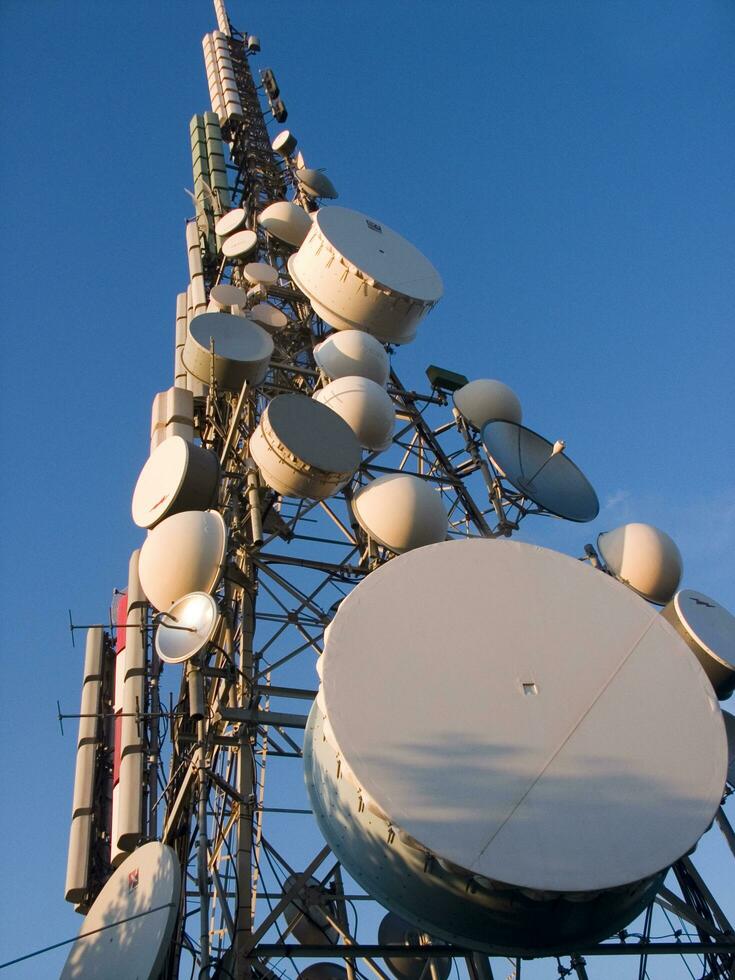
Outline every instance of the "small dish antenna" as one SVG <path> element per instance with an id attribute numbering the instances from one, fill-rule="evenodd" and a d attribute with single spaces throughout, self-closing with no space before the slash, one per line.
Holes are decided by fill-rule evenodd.
<path id="1" fill-rule="evenodd" d="M 682 557 L 676 544 L 670 536 L 655 526 L 642 523 L 629 523 L 599 535 L 597 541 L 597 550 L 608 570 L 614 577 L 654 604 L 664 605 L 673 597 L 678 587 L 683 569 Z"/>
<path id="2" fill-rule="evenodd" d="M 358 522 L 368 535 L 380 544 L 397 554 L 444 541 L 448 530 L 448 517 L 440 495 L 429 482 L 411 474 L 400 473 L 385 475 L 373 480 L 355 494 L 353 501 L 353 511 Z"/>
<path id="3" fill-rule="evenodd" d="M 432 980 L 447 980 L 451 971 L 452 958 L 446 957 L 437 958 L 432 961 L 437 971 L 429 973 L 426 967 L 426 960 L 420 957 L 403 957 L 383 957 L 386 964 L 396 980 L 421 980 L 428 973 Z M 421 944 L 422 930 L 392 912 L 388 912 L 381 921 L 378 928 L 378 944 L 388 946 L 416 946 Z"/>
<path id="4" fill-rule="evenodd" d="M 337 944 L 339 937 L 338 931 L 327 921 L 327 915 L 335 919 L 335 907 L 318 881 L 312 877 L 305 882 L 297 896 L 284 909 L 284 916 L 295 938 L 303 945 Z M 294 885 L 295 876 L 289 876 L 285 881 L 283 887 L 284 892 Z"/>
<path id="5" fill-rule="evenodd" d="M 288 130 L 283 130 L 276 135 L 273 140 L 271 145 L 273 150 L 280 155 L 287 159 L 292 155 L 298 144 L 298 141 L 294 134 Z"/>
<path id="6" fill-rule="evenodd" d="M 301 207 L 291 202 L 283 201 L 278 201 L 266 207 L 258 216 L 258 223 L 272 236 L 293 246 L 298 247 L 302 244 L 312 227 L 312 220 L 309 214 Z"/>
<path id="7" fill-rule="evenodd" d="M 210 295 L 210 299 L 214 301 L 220 309 L 226 311 L 230 308 L 244 306 L 247 302 L 247 292 L 243 289 L 235 285 L 219 283 L 211 288 Z"/>
<path id="8" fill-rule="evenodd" d="M 247 317 L 256 323 L 261 327 L 270 333 L 276 333 L 285 328 L 288 324 L 288 318 L 280 309 L 266 302 L 261 302 L 252 307 L 247 313 Z"/>
<path id="9" fill-rule="evenodd" d="M 713 599 L 701 593 L 691 590 L 680 590 L 674 596 L 660 612 L 679 633 L 702 665 L 720 700 L 728 699 L 735 688 L 735 616 Z"/>
<path id="10" fill-rule="evenodd" d="M 263 262 L 252 262 L 245 264 L 242 268 L 242 275 L 249 284 L 254 285 L 261 285 L 266 287 L 276 285 L 278 281 L 278 272 L 274 267 L 267 263 Z"/>
<path id="11" fill-rule="evenodd" d="M 321 169 L 305 168 L 297 168 L 294 173 L 299 183 L 307 194 L 313 198 L 335 199 L 338 197 L 338 193 L 332 182 Z"/>
<path id="12" fill-rule="evenodd" d="M 342 377 L 358 375 L 369 379 L 384 387 L 387 383 L 390 371 L 390 362 L 389 357 L 382 343 L 370 334 L 360 330 L 343 330 L 332 334 L 314 347 L 313 353 L 317 366 L 332 381 Z"/>
<path id="13" fill-rule="evenodd" d="M 593 520 L 599 512 L 599 503 L 595 490 L 581 471 L 564 453 L 565 443 L 559 439 L 553 444 L 528 428 L 510 421 L 493 420 L 486 423 L 482 430 L 483 444 L 494 465 L 519 492 L 548 513 L 574 522 L 587 522 Z"/>
<path id="14" fill-rule="evenodd" d="M 212 451 L 188 441 L 178 434 L 164 440 L 151 454 L 141 470 L 133 495 L 132 504 L 132 518 L 139 527 L 151 528 L 166 517 L 182 511 L 205 510 L 212 505 L 217 488 L 220 468 L 218 458 Z"/>
<path id="15" fill-rule="evenodd" d="M 188 327 L 182 358 L 185 367 L 196 379 L 208 384 L 213 369 L 216 382 L 225 390 L 239 391 L 244 381 L 255 385 L 260 384 L 265 377 L 273 350 L 273 341 L 269 334 L 254 322 L 232 314 L 217 312 L 206 312 L 194 317 Z"/>
<path id="16" fill-rule="evenodd" d="M 245 224 L 246 218 L 246 211 L 242 208 L 236 208 L 221 216 L 215 223 L 215 234 L 221 237 L 226 237 L 233 234 Z"/>
<path id="17" fill-rule="evenodd" d="M 490 379 L 475 379 L 454 392 L 453 398 L 455 406 L 464 419 L 480 430 L 488 420 L 497 419 L 518 423 L 522 422 L 522 410 L 520 401 L 514 391 L 502 382 Z"/>
<path id="18" fill-rule="evenodd" d="M 155 651 L 162 661 L 172 664 L 182 663 L 191 659 L 201 652 L 211 640 L 219 622 L 219 614 L 216 602 L 208 592 L 193 592 L 179 599 L 165 612 L 160 613 L 154 641 Z"/>
<path id="19" fill-rule="evenodd" d="M 221 249 L 223 255 L 228 258 L 241 258 L 250 254 L 257 248 L 257 234 L 251 230 L 247 229 L 245 230 L 236 232 L 224 240 Z"/>
<path id="20" fill-rule="evenodd" d="M 384 388 L 373 380 L 359 376 L 345 376 L 331 382 L 313 395 L 314 399 L 334 411 L 350 426 L 361 446 L 373 452 L 379 452 L 388 448 L 392 441 L 395 421 L 395 411 L 392 400 Z"/>

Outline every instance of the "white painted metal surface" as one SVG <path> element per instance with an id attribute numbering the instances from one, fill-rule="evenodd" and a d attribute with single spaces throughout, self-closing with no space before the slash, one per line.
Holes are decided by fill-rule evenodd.
<path id="1" fill-rule="evenodd" d="M 278 492 L 290 496 L 318 499 L 324 499 L 344 486 L 352 476 L 360 463 L 360 447 L 351 429 L 342 419 L 329 409 L 304 395 L 292 393 L 278 396 L 271 401 L 265 410 L 250 440 L 250 453 L 260 470 L 264 482 Z"/>
<path id="2" fill-rule="evenodd" d="M 221 574 L 226 542 L 226 530 L 223 518 L 215 511 L 188 511 L 168 517 L 152 530 L 143 545 L 140 554 L 139 572 L 142 587 L 150 603 L 158 610 L 166 610 L 178 599 L 189 593 L 200 591 L 210 593 L 218 583 Z"/>
<path id="3" fill-rule="evenodd" d="M 241 270 L 244 277 L 250 284 L 255 285 L 272 286 L 278 282 L 278 272 L 271 264 L 264 262 L 251 262 L 244 265 Z"/>
<path id="4" fill-rule="evenodd" d="M 160 614 L 154 640 L 154 649 L 162 661 L 173 664 L 185 662 L 198 654 L 211 639 L 218 623 L 219 615 L 216 602 L 210 594 L 203 592 L 194 592 L 184 596 L 175 602 L 165 612 Z"/>
<path id="5" fill-rule="evenodd" d="M 280 155 L 287 157 L 292 154 L 298 144 L 297 138 L 288 130 L 283 130 L 276 135 L 273 140 L 271 145 L 273 150 Z"/>
<path id="6" fill-rule="evenodd" d="M 388 474 L 373 480 L 355 494 L 353 501 L 353 511 L 362 528 L 376 541 L 398 554 L 445 540 L 448 530 L 448 517 L 437 488 L 429 482 L 411 474 Z"/>
<path id="7" fill-rule="evenodd" d="M 221 283 L 214 286 L 210 292 L 210 297 L 220 309 L 226 310 L 232 307 L 237 307 L 244 306 L 247 302 L 247 292 L 243 289 L 235 285 Z"/>
<path id="8" fill-rule="evenodd" d="M 155 449 L 141 470 L 132 498 L 132 518 L 139 527 L 150 528 L 167 516 L 181 511 L 205 510 L 212 505 L 218 482 L 219 464 L 216 455 L 209 450 L 189 442 L 179 436 L 172 436 Z"/>
<path id="9" fill-rule="evenodd" d="M 370 379 L 357 376 L 345 376 L 331 382 L 323 388 L 316 391 L 313 397 L 339 415 L 351 428 L 361 446 L 371 451 L 382 451 L 391 444 L 395 420 L 395 411 L 392 400 L 383 387 Z"/>
<path id="10" fill-rule="evenodd" d="M 311 229 L 312 225 L 312 220 L 308 213 L 301 207 L 291 202 L 279 201 L 268 206 L 258 215 L 258 222 L 268 233 L 277 239 L 295 247 L 299 247 Z"/>
<path id="11" fill-rule="evenodd" d="M 390 369 L 390 360 L 383 344 L 376 338 L 360 330 L 343 330 L 329 336 L 314 347 L 313 354 L 317 365 L 330 380 L 348 376 L 360 376 L 368 378 L 383 386 L 387 385 Z"/>
<path id="12" fill-rule="evenodd" d="M 288 319 L 282 311 L 273 305 L 266 302 L 261 302 L 253 306 L 247 313 L 247 317 L 270 333 L 276 333 L 285 328 L 288 324 Z"/>
<path id="13" fill-rule="evenodd" d="M 466 420 L 480 430 L 490 419 L 500 419 L 518 423 L 522 422 L 522 409 L 520 401 L 512 389 L 500 381 L 489 379 L 475 379 L 456 391 L 453 396 L 455 407 Z"/>
<path id="14" fill-rule="evenodd" d="M 641 523 L 629 523 L 599 535 L 597 541 L 597 548 L 608 569 L 615 577 L 648 600 L 659 605 L 664 605 L 673 597 L 678 587 L 683 569 L 682 557 L 676 544 L 669 535 L 652 525 Z"/>
<path id="15" fill-rule="evenodd" d="M 313 226 L 296 255 L 289 262 L 289 271 L 299 288 L 309 297 L 316 312 L 330 325 L 338 329 L 363 329 L 387 342 L 402 343 L 412 339 L 419 323 L 440 299 L 443 289 L 439 275 L 429 261 L 410 243 L 386 226 L 363 214 L 340 207 L 327 207 L 319 210 L 314 217 Z"/>
<path id="16" fill-rule="evenodd" d="M 340 752 L 360 784 L 398 826 L 437 855 L 476 874 L 529 889 L 582 892 L 613 888 L 651 876 L 687 852 L 707 829 L 720 803 L 728 756 L 721 712 L 703 670 L 667 622 L 632 592 L 581 562 L 548 550 L 514 542 L 475 539 L 420 549 L 378 568 L 343 601 L 328 631 L 322 668 L 324 704 Z"/>
<path id="17" fill-rule="evenodd" d="M 680 590 L 662 610 L 662 614 L 676 629 L 701 663 L 720 700 L 729 698 L 735 688 L 735 616 L 713 599 L 701 593 L 691 590 Z"/>
<path id="18" fill-rule="evenodd" d="M 155 980 L 161 970 L 172 937 L 177 915 L 181 883 L 178 860 L 172 848 L 157 842 L 149 842 L 130 854 L 106 883 L 83 922 L 79 933 L 92 933 L 89 937 L 77 939 L 71 949 L 61 975 L 62 980 L 108 980 L 113 977 L 128 978 L 132 980 Z"/>
<path id="19" fill-rule="evenodd" d="M 188 371 L 202 382 L 209 383 L 212 359 L 210 344 L 214 343 L 214 371 L 216 380 L 221 387 L 228 390 L 239 390 L 244 382 L 259 384 L 265 376 L 273 351 L 273 342 L 269 334 L 256 324 L 245 318 L 225 313 L 204 313 L 194 318 L 189 325 L 186 342 L 183 353 L 183 361 Z"/>
<path id="20" fill-rule="evenodd" d="M 244 225 L 246 218 L 246 214 L 243 208 L 235 208 L 222 215 L 215 223 L 215 233 L 219 236 L 225 237 L 231 235 Z"/>
<path id="21" fill-rule="evenodd" d="M 257 236 L 254 231 L 247 229 L 235 233 L 224 240 L 221 249 L 223 256 L 230 258 L 241 258 L 250 254 L 256 249 L 257 243 Z"/>
<path id="22" fill-rule="evenodd" d="M 329 178 L 322 170 L 303 167 L 295 170 L 295 176 L 306 192 L 311 197 L 317 198 L 334 199 L 338 198 L 338 193 L 332 182 Z"/>

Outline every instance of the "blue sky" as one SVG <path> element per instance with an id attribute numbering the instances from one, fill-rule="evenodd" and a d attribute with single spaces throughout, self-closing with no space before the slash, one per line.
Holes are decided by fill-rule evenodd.
<path id="1" fill-rule="evenodd" d="M 735 609 L 734 317 L 735 191 L 735 8 L 724 0 L 490 0 L 484 3 L 258 3 L 228 0 L 234 24 L 261 36 L 263 52 L 256 65 L 273 67 L 309 165 L 326 168 L 345 204 L 373 215 L 407 236 L 431 258 L 445 281 L 445 297 L 395 364 L 405 383 L 420 387 L 427 363 L 503 380 L 520 394 L 526 424 L 566 445 L 598 489 L 603 509 L 591 527 L 529 520 L 521 537 L 577 554 L 599 532 L 628 520 L 652 521 L 672 534 L 685 556 L 684 582 Z M 172 381 L 174 299 L 187 280 L 183 227 L 190 205 L 189 118 L 208 108 L 200 40 L 216 24 L 209 2 L 4 1 L 0 9 L 0 106 L 5 143 L 1 158 L 5 330 L 1 390 L 7 461 L 1 490 L 6 524 L 2 553 L 3 753 L 2 864 L 8 899 L 0 926 L 0 949 L 9 956 L 73 935 L 80 921 L 62 899 L 74 755 L 74 723 L 59 737 L 55 700 L 70 712 L 78 705 L 81 654 L 68 643 L 67 608 L 80 623 L 105 620 L 113 586 L 124 586 L 129 551 L 142 541 L 128 514 L 132 487 L 147 454 L 150 399 Z M 715 848 L 708 865 L 732 910 L 735 899 Z M 64 957 L 55 955 L 10 977 L 53 976 Z"/>

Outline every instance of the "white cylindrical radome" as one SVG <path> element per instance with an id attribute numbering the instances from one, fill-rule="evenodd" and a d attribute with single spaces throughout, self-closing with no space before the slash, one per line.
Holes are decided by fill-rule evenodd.
<path id="1" fill-rule="evenodd" d="M 498 419 L 518 423 L 522 422 L 522 410 L 520 401 L 514 391 L 502 382 L 489 379 L 476 379 L 455 391 L 453 397 L 455 406 L 462 416 L 476 428 L 481 429 L 489 420 Z"/>
<path id="2" fill-rule="evenodd" d="M 334 412 L 305 395 L 290 393 L 278 396 L 269 403 L 251 437 L 249 451 L 267 485 L 284 495 L 318 500 L 324 499 L 342 488 L 351 478 L 360 463 L 360 447 L 350 427 Z"/>
<path id="3" fill-rule="evenodd" d="M 298 144 L 297 138 L 288 130 L 283 130 L 276 135 L 271 144 L 273 151 L 286 158 L 290 157 Z"/>
<path id="4" fill-rule="evenodd" d="M 390 363 L 388 355 L 382 343 L 376 338 L 361 330 L 343 330 L 329 336 L 314 347 L 313 354 L 318 367 L 332 381 L 345 376 L 360 376 L 368 378 L 384 387 L 387 383 L 390 371 Z"/>
<path id="5" fill-rule="evenodd" d="M 361 446 L 371 451 L 376 452 L 384 450 L 391 444 L 395 419 L 395 411 L 392 400 L 383 387 L 370 379 L 358 376 L 345 376 L 331 382 L 323 388 L 316 391 L 313 397 L 339 415 L 351 428 Z"/>
<path id="6" fill-rule="evenodd" d="M 212 359 L 210 344 L 214 343 L 214 373 L 217 383 L 226 390 L 239 390 L 244 382 L 256 385 L 264 380 L 273 351 L 273 341 L 269 334 L 252 321 L 227 313 L 205 313 L 191 319 L 183 354 L 183 361 L 188 371 L 202 382 L 209 382 Z"/>
<path id="7" fill-rule="evenodd" d="M 219 477 L 219 460 L 215 453 L 208 449 L 191 443 L 180 437 L 173 436 L 161 444 L 151 455 L 144 465 L 138 478 L 132 500 L 132 514 L 134 522 L 140 527 L 151 528 L 166 517 L 182 511 L 206 510 L 214 503 Z"/>
<path id="8" fill-rule="evenodd" d="M 597 541 L 597 548 L 609 572 L 622 582 L 651 602 L 660 605 L 666 604 L 674 595 L 678 587 L 683 569 L 682 557 L 676 544 L 669 535 L 652 525 L 641 523 L 629 523 L 599 535 Z"/>
<path id="9" fill-rule="evenodd" d="M 266 207 L 258 216 L 258 223 L 273 237 L 292 246 L 299 247 L 310 231 L 312 226 L 312 219 L 304 209 L 294 203 L 285 201 L 278 201 Z"/>
<path id="10" fill-rule="evenodd" d="M 678 591 L 662 610 L 662 615 L 671 623 L 687 644 L 699 661 L 710 680 L 719 699 L 724 700 L 730 697 L 735 687 L 735 616 L 712 598 L 689 589 Z"/>
<path id="11" fill-rule="evenodd" d="M 377 542 L 397 554 L 444 541 L 448 531 L 448 516 L 439 492 L 427 481 L 411 474 L 400 473 L 386 475 L 373 480 L 355 494 L 352 504 L 354 514 L 363 530 Z"/>
<path id="12" fill-rule="evenodd" d="M 225 523 L 217 511 L 188 511 L 166 518 L 151 531 L 141 549 L 139 569 L 142 587 L 152 606 L 158 610 L 166 610 L 178 599 L 191 592 L 213 592 L 220 579 L 225 555 L 227 537 Z"/>
<path id="13" fill-rule="evenodd" d="M 726 776 L 727 748 L 721 713 L 707 677 L 682 640 L 649 603 L 583 562 L 536 546 L 506 540 L 469 539 L 421 548 L 381 565 L 343 600 L 325 635 L 321 695 L 312 708 L 303 747 L 307 787 L 319 828 L 348 873 L 378 902 L 437 938 L 477 950 L 559 955 L 599 941 L 624 927 L 650 902 L 670 865 L 692 849 L 717 813 Z"/>
<path id="14" fill-rule="evenodd" d="M 293 280 L 310 300 L 314 309 L 329 325 L 339 329 L 363 329 L 386 342 L 401 344 L 412 340 L 420 322 L 439 300 L 443 291 L 441 279 L 432 265 L 413 245 L 384 225 L 361 213 L 338 207 L 325 207 L 316 212 L 311 229 L 296 254 L 289 259 L 288 267 Z"/>

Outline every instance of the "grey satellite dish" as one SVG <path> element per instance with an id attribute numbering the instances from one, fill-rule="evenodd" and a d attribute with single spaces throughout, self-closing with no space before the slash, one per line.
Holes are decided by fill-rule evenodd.
<path id="1" fill-rule="evenodd" d="M 304 945 L 337 944 L 339 937 L 337 930 L 329 924 L 324 912 L 335 920 L 335 907 L 317 880 L 312 877 L 307 880 L 300 893 L 284 910 L 284 916 L 295 938 Z M 283 891 L 287 891 L 296 879 L 292 876 L 284 882 Z"/>
<path id="2" fill-rule="evenodd" d="M 482 439 L 488 454 L 510 483 L 526 497 L 551 514 L 574 522 L 587 522 L 593 520 L 599 512 L 599 503 L 595 490 L 581 471 L 563 452 L 563 443 L 553 444 L 531 430 L 519 424 L 503 420 L 493 420 L 486 423 L 482 430 Z"/>
<path id="3" fill-rule="evenodd" d="M 295 175 L 299 183 L 310 197 L 316 198 L 335 199 L 338 197 L 338 193 L 331 181 L 322 170 L 311 168 L 300 168 L 295 170 Z"/>
<path id="4" fill-rule="evenodd" d="M 597 548 L 608 571 L 620 581 L 653 603 L 663 605 L 673 597 L 678 587 L 683 571 L 682 557 L 676 544 L 668 534 L 653 525 L 635 522 L 626 524 L 598 535 Z"/>
<path id="5" fill-rule="evenodd" d="M 728 748 L 728 759 L 727 782 L 732 789 L 735 790 L 735 716 L 723 709 L 722 714 L 725 726 Z"/>
<path id="6" fill-rule="evenodd" d="M 392 912 L 388 912 L 381 921 L 378 928 L 378 941 L 380 945 L 396 946 L 419 945 L 422 931 L 404 919 Z M 419 957 L 387 957 L 383 959 L 396 980 L 433 980 L 435 975 L 426 969 L 426 961 Z M 433 960 L 439 980 L 447 980 L 451 971 L 452 960 L 448 956 Z"/>
<path id="7" fill-rule="evenodd" d="M 61 980 L 104 980 L 111 977 L 125 977 L 155 980 L 162 969 L 173 935 L 179 909 L 181 878 L 178 859 L 172 848 L 158 842 L 150 842 L 140 847 L 128 856 L 107 881 L 82 923 L 81 934 L 72 947 L 61 974 Z M 125 919 L 124 928 L 107 928 Z"/>
<path id="8" fill-rule="evenodd" d="M 339 964 L 331 961 L 324 961 L 311 964 L 298 974 L 298 980 L 347 980 L 347 972 L 345 968 Z"/>
<path id="9" fill-rule="evenodd" d="M 221 216 L 215 223 L 215 232 L 218 236 L 225 237 L 231 235 L 244 225 L 246 218 L 246 211 L 242 208 L 236 208 Z"/>
<path id="10" fill-rule="evenodd" d="M 224 389 L 239 391 L 245 381 L 255 385 L 263 381 L 273 352 L 273 341 L 269 334 L 254 322 L 228 313 L 213 313 L 207 312 L 194 317 L 188 327 L 182 358 L 185 367 L 196 379 L 209 384 L 212 365 L 211 345 L 214 345 L 214 372 L 217 383 Z"/>
<path id="11" fill-rule="evenodd" d="M 675 628 L 701 663 L 719 699 L 724 700 L 730 697 L 735 687 L 735 616 L 713 599 L 692 590 L 680 590 L 662 610 L 662 614 Z"/>
<path id="12" fill-rule="evenodd" d="M 244 306 L 247 302 L 247 292 L 239 287 L 229 284 L 217 284 L 210 290 L 210 299 L 214 301 L 220 309 L 224 309 Z"/>
<path id="13" fill-rule="evenodd" d="M 192 592 L 179 599 L 167 610 L 159 614 L 154 643 L 155 650 L 160 659 L 167 663 L 175 664 L 184 662 L 194 657 L 202 651 L 211 640 L 219 621 L 219 614 L 216 602 L 210 594 L 203 592 Z"/>
<path id="14" fill-rule="evenodd" d="M 342 601 L 325 637 L 321 689 L 311 714 L 303 749 L 307 788 L 320 829 L 346 870 L 381 904 L 439 938 L 473 948 L 575 949 L 616 932 L 650 901 L 667 868 L 695 845 L 718 811 L 727 765 L 726 740 L 715 696 L 686 645 L 648 602 L 586 564 L 547 549 L 505 540 L 470 539 L 420 547 L 377 568 Z M 451 670 L 436 669 L 450 650 Z"/>
<path id="15" fill-rule="evenodd" d="M 283 495 L 321 500 L 338 491 L 349 481 L 360 463 L 360 446 L 354 434 L 345 421 L 327 407 L 304 395 L 290 393 L 277 396 L 268 405 L 250 439 L 250 453 L 260 470 L 264 483 Z"/>
<path id="16" fill-rule="evenodd" d="M 344 208 L 331 206 L 322 208 L 314 215 L 313 225 L 296 255 L 289 258 L 288 269 L 294 282 L 310 300 L 315 311 L 326 323 L 337 329 L 362 329 L 387 342 L 401 344 L 412 339 L 420 322 L 442 296 L 443 286 L 437 270 L 412 244 L 383 224 L 363 214 Z"/>
<path id="17" fill-rule="evenodd" d="M 205 510 L 212 505 L 217 490 L 219 474 L 219 462 L 217 456 L 211 451 L 188 441 L 180 436 L 174 435 L 162 442 L 152 453 L 142 469 L 137 481 L 132 500 L 132 514 L 134 522 L 140 527 L 151 528 L 168 516 L 182 511 Z"/>
<path id="18" fill-rule="evenodd" d="M 223 255 L 228 258 L 242 258 L 252 253 L 257 246 L 257 236 L 255 232 L 251 230 L 244 230 L 236 232 L 224 240 L 221 249 Z"/>

